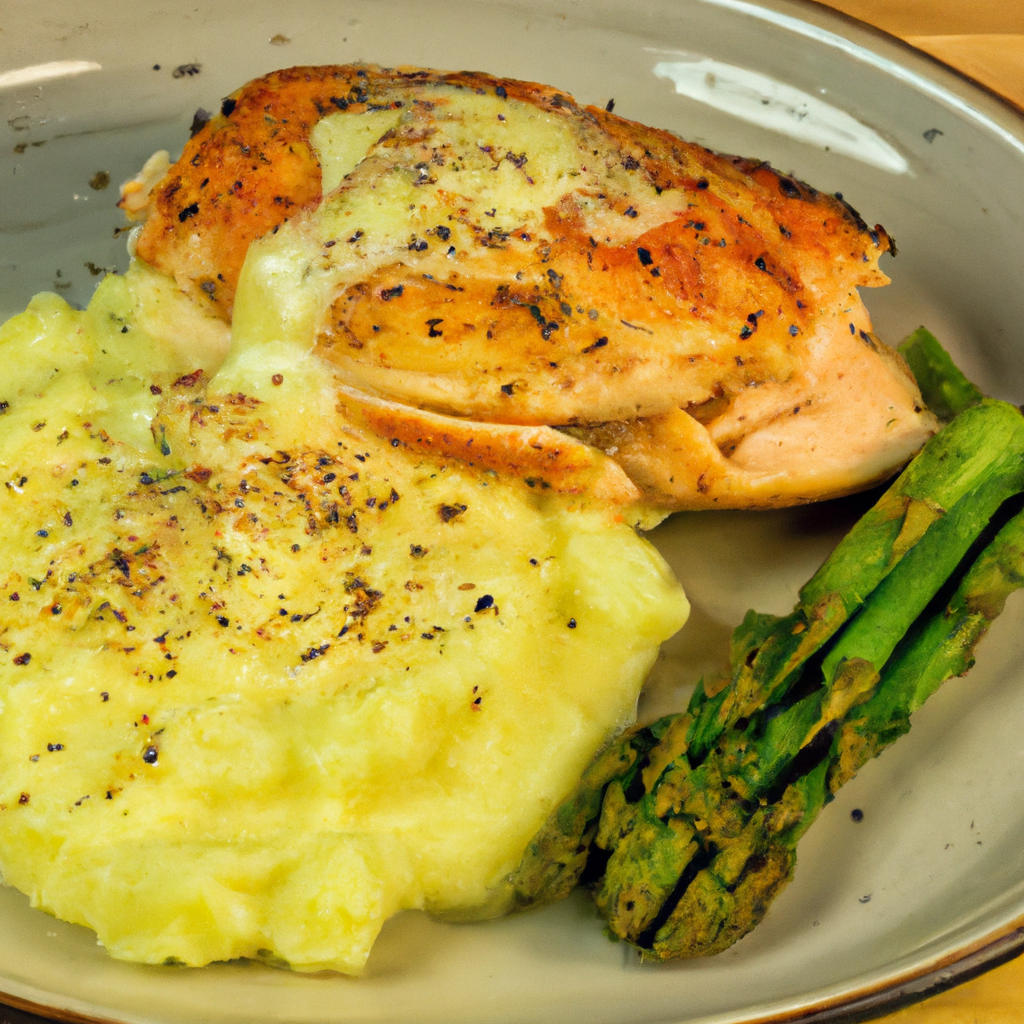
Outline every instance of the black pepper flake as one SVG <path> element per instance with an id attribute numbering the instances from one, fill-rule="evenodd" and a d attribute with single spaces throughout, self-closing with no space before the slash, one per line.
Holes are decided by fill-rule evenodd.
<path id="1" fill-rule="evenodd" d="M 18 802 L 21 806 L 29 803 L 30 797 L 28 793 L 22 792 L 19 797 Z"/>
<path id="2" fill-rule="evenodd" d="M 354 533 L 358 533 L 358 522 L 356 513 L 352 512 L 346 519 L 346 524 L 350 532 Z"/>
<path id="3" fill-rule="evenodd" d="M 193 203 L 179 211 L 178 216 L 179 222 L 183 223 L 188 219 L 198 213 L 199 209 L 198 203 Z"/>
<path id="4" fill-rule="evenodd" d="M 443 336 L 443 332 L 436 329 L 439 324 L 443 322 L 443 318 L 431 318 L 425 322 L 429 328 L 428 332 L 428 336 L 434 338 Z"/>
<path id="5" fill-rule="evenodd" d="M 158 760 L 158 752 L 156 747 L 151 745 L 147 747 L 142 756 L 144 762 L 151 765 L 156 764 Z"/>
<path id="6" fill-rule="evenodd" d="M 230 620 L 225 616 L 217 616 L 216 621 L 223 627 L 228 627 Z"/>
<path id="7" fill-rule="evenodd" d="M 623 211 L 624 215 L 633 218 L 638 218 L 638 213 L 632 205 L 630 205 Z"/>
<path id="8" fill-rule="evenodd" d="M 48 537 L 48 531 L 44 529 L 39 529 L 41 530 L 36 531 L 36 535 L 42 538 Z"/>
<path id="9" fill-rule="evenodd" d="M 707 179 L 702 177 L 697 182 L 697 188 L 701 190 L 705 190 L 709 187 L 709 183 Z"/>
<path id="10" fill-rule="evenodd" d="M 512 396 L 514 386 L 512 383 L 500 385 L 501 392 L 508 396 Z"/>
<path id="11" fill-rule="evenodd" d="M 300 546 L 297 542 L 291 546 L 292 553 L 296 553 L 300 551 Z"/>
<path id="12" fill-rule="evenodd" d="M 222 101 L 221 112 L 222 116 L 227 117 L 231 115 L 237 106 L 237 101 L 232 98 L 228 98 Z"/>
<path id="13" fill-rule="evenodd" d="M 64 745 L 61 743 L 47 743 L 47 750 L 50 752 L 60 751 L 64 749 Z"/>
<path id="14" fill-rule="evenodd" d="M 443 241 L 448 241 L 451 233 L 451 229 L 444 225 L 437 225 L 434 230 L 437 236 Z"/>
<path id="15" fill-rule="evenodd" d="M 602 336 L 595 341 L 593 343 L 582 350 L 583 355 L 589 353 L 597 349 L 607 346 L 608 342 L 608 338 L 606 336 Z"/>
<path id="16" fill-rule="evenodd" d="M 495 92 L 498 97 L 503 99 L 507 98 L 507 91 L 504 86 L 500 85 L 496 87 Z"/>
<path id="17" fill-rule="evenodd" d="M 573 629 L 577 628 L 577 623 L 575 618 L 570 618 L 568 622 L 568 628 Z"/>
<path id="18" fill-rule="evenodd" d="M 764 257 L 760 256 L 754 261 L 756 267 L 763 272 L 767 272 L 767 266 Z"/>
<path id="19" fill-rule="evenodd" d="M 336 475 L 333 471 L 328 473 L 323 476 L 323 483 L 328 484 L 332 482 L 336 479 Z"/>
<path id="20" fill-rule="evenodd" d="M 31 653 L 25 652 L 14 657 L 12 662 L 16 665 L 23 666 L 28 664 L 31 659 Z"/>
<path id="21" fill-rule="evenodd" d="M 494 606 L 494 600 L 493 596 L 489 594 L 484 594 L 475 603 L 474 611 L 478 613 Z"/>
<path id="22" fill-rule="evenodd" d="M 799 328 L 795 325 L 790 325 L 788 331 L 791 336 L 796 337 L 799 332 Z"/>
<path id="23" fill-rule="evenodd" d="M 410 544 L 410 556 L 416 558 L 422 558 L 428 553 L 429 549 L 417 544 Z"/>
<path id="24" fill-rule="evenodd" d="M 177 671 L 172 669 L 166 673 L 166 677 L 170 679 L 176 677 Z"/>
<path id="25" fill-rule="evenodd" d="M 400 284 L 390 288 L 386 288 L 381 291 L 380 296 L 383 301 L 389 301 L 402 295 L 404 291 L 404 286 Z"/>
<path id="26" fill-rule="evenodd" d="M 456 505 L 441 504 L 438 508 L 438 515 L 442 522 L 447 523 L 460 516 L 466 511 L 468 506 L 464 504 L 454 504 Z"/>
<path id="27" fill-rule="evenodd" d="M 302 662 L 305 663 L 323 656 L 330 649 L 330 645 L 326 643 L 319 646 L 312 647 L 300 656 Z"/>
<path id="28" fill-rule="evenodd" d="M 645 266 L 649 266 L 653 263 L 653 259 L 649 250 L 643 247 L 637 247 L 637 255 L 641 264 Z"/>
<path id="29" fill-rule="evenodd" d="M 739 333 L 739 337 L 741 340 L 745 340 L 752 336 L 753 332 L 750 326 L 744 325 Z"/>
<path id="30" fill-rule="evenodd" d="M 864 814 L 862 810 L 858 808 L 854 808 L 850 813 L 851 819 L 855 822 L 859 822 L 863 820 Z"/>
<path id="31" fill-rule="evenodd" d="M 109 692 L 103 690 L 100 695 L 103 702 L 109 701 Z"/>

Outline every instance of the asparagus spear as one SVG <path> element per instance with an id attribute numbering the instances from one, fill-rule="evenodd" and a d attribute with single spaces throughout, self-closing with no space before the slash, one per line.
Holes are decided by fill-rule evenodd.
<path id="1" fill-rule="evenodd" d="M 898 348 L 914 375 L 927 405 L 940 420 L 947 422 L 963 410 L 979 403 L 984 396 L 962 373 L 935 337 L 922 326 L 909 335 Z"/>
<path id="2" fill-rule="evenodd" d="M 704 689 L 699 708 L 690 704 L 696 722 L 690 738 L 691 757 L 703 758 L 721 734 L 765 704 L 781 701 L 800 675 L 801 667 L 848 621 L 934 526 L 939 530 L 928 546 L 942 553 L 944 537 L 981 528 L 1001 501 L 1022 488 L 1021 452 L 1024 448 L 1024 422 L 1018 410 L 1006 403 L 987 400 L 966 410 L 927 444 L 873 508 L 865 514 L 801 591 L 799 604 L 791 615 L 781 618 L 749 613 L 732 638 L 732 679 Z M 916 569 L 907 566 L 889 587 L 902 593 L 905 586 L 915 585 Z"/>
<path id="3" fill-rule="evenodd" d="M 659 914 L 634 941 L 653 959 L 713 954 L 726 948 L 759 923 L 772 899 L 788 881 L 796 860 L 796 843 L 834 793 L 874 756 L 909 729 L 909 715 L 948 678 L 965 673 L 973 663 L 973 650 L 1003 607 L 1008 594 L 1024 585 L 1024 513 L 1016 514 L 963 575 L 947 604 L 918 623 L 888 660 L 872 697 L 849 714 L 830 738 L 826 753 L 814 766 L 793 764 L 793 772 L 780 796 L 755 808 L 737 844 L 722 831 L 706 833 L 705 844 L 716 851 L 693 875 L 670 910 L 664 903 Z M 606 876 L 602 888 L 613 889 L 616 883 Z"/>
<path id="4" fill-rule="evenodd" d="M 1024 418 L 1006 403 L 979 401 L 961 386 L 957 401 L 964 410 L 920 455 L 846 538 L 803 590 L 795 612 L 781 618 L 750 613 L 733 636 L 731 675 L 698 687 L 686 714 L 671 716 L 620 741 L 637 753 L 622 771 L 610 761 L 591 777 L 586 799 L 574 798 L 556 812 L 531 849 L 540 854 L 560 843 L 574 854 L 560 860 L 556 887 L 537 870 L 516 876 L 520 906 L 562 897 L 578 877 L 589 878 L 612 931 L 656 958 L 702 955 L 721 951 L 756 925 L 794 869 L 796 842 L 843 782 L 908 727 L 907 717 L 943 680 L 970 667 L 974 646 L 1000 611 L 1007 593 L 1024 583 L 1024 521 L 1017 515 L 974 562 L 971 549 L 1006 499 L 1024 489 Z M 937 592 L 956 586 L 945 608 L 927 608 Z"/>

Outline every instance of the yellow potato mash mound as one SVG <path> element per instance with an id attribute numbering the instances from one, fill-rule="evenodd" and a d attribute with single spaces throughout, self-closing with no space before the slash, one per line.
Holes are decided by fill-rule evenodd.
<path id="1" fill-rule="evenodd" d="M 181 299 L 137 266 L 125 277 L 107 277 L 85 312 L 45 294 L 1 328 L 0 503 L 0 870 L 40 908 L 91 928 L 116 958 L 195 965 L 246 956 L 308 970 L 360 971 L 385 918 L 406 907 L 477 917 L 503 910 L 506 880 L 530 839 L 599 747 L 630 720 L 640 686 L 659 646 L 686 618 L 686 600 L 662 559 L 617 511 L 417 452 L 366 429 L 329 367 L 283 328 L 247 344 L 242 331 L 224 368 L 216 328 L 188 321 Z M 183 324 L 184 344 L 167 345 L 166 326 Z M 238 321 L 259 321 L 241 294 Z"/>

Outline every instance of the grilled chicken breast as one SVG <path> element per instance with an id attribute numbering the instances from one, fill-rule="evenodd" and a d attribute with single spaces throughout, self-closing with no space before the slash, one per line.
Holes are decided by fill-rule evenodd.
<path id="1" fill-rule="evenodd" d="M 856 289 L 888 283 L 877 261 L 895 246 L 880 225 L 871 230 L 847 204 L 754 161 L 724 157 L 536 85 L 477 74 L 368 67 L 307 67 L 275 72 L 233 93 L 148 195 L 141 182 L 123 202 L 145 220 L 136 253 L 220 317 L 230 320 L 239 288 L 277 304 L 283 282 L 311 340 L 347 386 L 383 400 L 465 422 L 565 428 L 619 460 L 651 502 L 666 508 L 771 506 L 832 496 L 871 484 L 902 464 L 935 429 L 908 371 L 875 336 Z"/>

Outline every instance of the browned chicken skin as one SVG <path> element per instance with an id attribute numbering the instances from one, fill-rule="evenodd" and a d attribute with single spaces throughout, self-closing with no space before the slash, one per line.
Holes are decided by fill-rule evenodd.
<path id="1" fill-rule="evenodd" d="M 457 418 L 451 436 L 473 433 L 475 423 L 564 427 L 620 462 L 649 501 L 668 508 L 772 506 L 832 496 L 864 487 L 898 468 L 935 429 L 908 372 L 875 338 L 856 288 L 886 284 L 877 259 L 895 246 L 880 226 L 871 231 L 848 205 L 759 163 L 724 156 L 576 101 L 547 87 L 478 74 L 367 67 L 312 67 L 281 70 L 249 84 L 228 98 L 150 195 L 136 254 L 228 320 L 250 245 L 286 224 L 318 276 L 330 282 L 319 312 L 316 343 L 346 385 L 388 402 Z M 341 132 L 371 132 L 322 195 L 320 124 L 329 116 Z M 256 258 L 247 271 L 258 296 L 260 269 Z"/>

